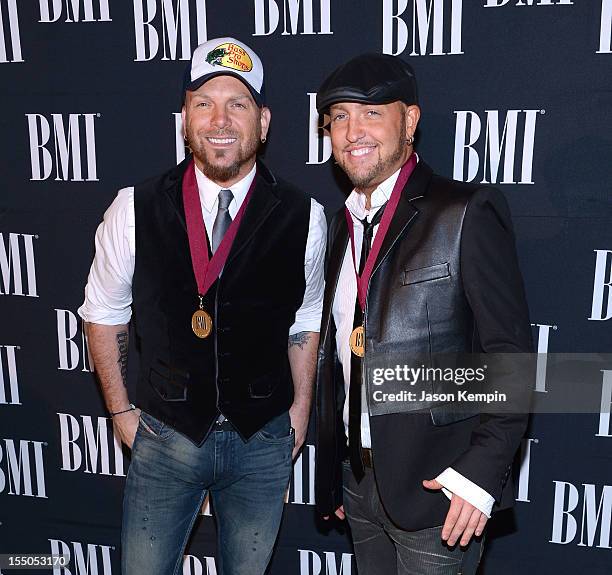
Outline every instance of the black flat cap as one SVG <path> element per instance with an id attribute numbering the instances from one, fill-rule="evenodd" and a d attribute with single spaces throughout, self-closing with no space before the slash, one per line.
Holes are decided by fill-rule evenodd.
<path id="1" fill-rule="evenodd" d="M 398 57 L 384 54 L 368 53 L 356 57 L 339 67 L 327 77 L 319 89 L 316 100 L 316 106 L 319 114 L 327 112 L 332 104 L 339 102 L 355 102 L 375 104 L 385 104 L 397 101 L 401 101 L 409 105 L 418 103 L 416 80 L 412 67 L 407 63 Z"/>

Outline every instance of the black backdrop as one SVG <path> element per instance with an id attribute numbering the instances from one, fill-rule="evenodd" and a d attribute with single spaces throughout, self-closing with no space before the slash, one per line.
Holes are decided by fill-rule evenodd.
<path id="1" fill-rule="evenodd" d="M 512 208 L 536 341 L 540 352 L 610 352 L 612 236 L 609 192 L 612 179 L 612 0 L 235 0 L 0 0 L 1 151 L 3 184 L 0 203 L 0 552 L 69 553 L 74 561 L 64 575 L 119 573 L 121 494 L 129 461 L 113 443 L 112 428 L 92 375 L 77 313 L 92 256 L 94 231 L 117 189 L 166 170 L 185 153 L 177 128 L 181 79 L 191 48 L 208 38 L 230 35 L 249 43 L 262 57 L 273 120 L 264 158 L 274 171 L 308 191 L 331 212 L 343 203 L 343 180 L 332 165 L 326 133 L 314 111 L 314 96 L 322 78 L 335 66 L 361 51 L 402 54 L 417 70 L 423 114 L 416 149 L 439 173 L 459 179 L 494 182 L 504 191 Z M 493 520 L 483 573 L 612 573 L 610 530 L 612 509 L 612 427 L 609 416 L 612 370 L 602 370 L 602 412 L 582 415 L 535 415 L 523 445 L 516 509 Z M 356 573 L 347 534 L 317 521 L 313 505 L 314 448 L 310 441 L 296 465 L 271 574 L 276 575 L 348 575 Z M 214 520 L 204 513 L 188 547 L 184 574 L 215 574 Z M 554 386 L 542 370 L 539 393 Z"/>

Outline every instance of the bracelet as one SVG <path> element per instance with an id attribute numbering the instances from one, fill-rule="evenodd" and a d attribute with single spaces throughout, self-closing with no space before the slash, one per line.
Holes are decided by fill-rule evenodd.
<path id="1" fill-rule="evenodd" d="M 127 412 L 132 411 L 136 409 L 136 407 L 134 404 L 130 403 L 130 407 L 127 409 L 121 411 L 115 412 L 111 412 L 110 415 L 111 418 L 117 415 L 122 414 Z"/>

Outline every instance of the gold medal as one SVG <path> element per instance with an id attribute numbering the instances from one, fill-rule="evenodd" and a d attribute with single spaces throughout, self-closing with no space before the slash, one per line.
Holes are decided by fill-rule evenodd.
<path id="1" fill-rule="evenodd" d="M 203 339 L 209 336 L 212 330 L 212 319 L 210 315 L 203 309 L 197 309 L 192 316 L 191 324 L 194 334 L 199 338 Z"/>
<path id="2" fill-rule="evenodd" d="M 359 357 L 364 357 L 365 353 L 365 332 L 363 326 L 357 326 L 352 332 L 350 336 L 349 342 L 352 353 Z"/>

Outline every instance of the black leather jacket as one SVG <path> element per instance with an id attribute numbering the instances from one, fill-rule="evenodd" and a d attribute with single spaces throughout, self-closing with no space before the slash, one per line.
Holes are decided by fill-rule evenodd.
<path id="1" fill-rule="evenodd" d="M 373 383 L 367 378 L 368 366 L 388 356 L 427 357 L 447 353 L 531 351 L 531 336 L 526 301 L 516 256 L 510 214 L 503 195 L 497 190 L 451 181 L 434 175 L 421 160 L 407 183 L 376 262 L 369 286 L 365 316 L 366 350 L 363 366 L 368 397 Z M 421 406 L 417 413 L 391 413 L 370 418 L 374 466 L 383 504 L 396 523 L 406 529 L 418 529 L 443 524 L 449 502 L 442 493 L 425 492 L 420 481 L 433 478 L 450 466 L 491 494 L 501 507 L 509 506 L 513 499 L 508 479 L 510 466 L 527 422 L 527 415 L 493 416 L 468 412 L 458 413 L 451 405 Z M 327 515 L 341 503 L 341 463 L 346 439 L 341 415 L 344 398 L 344 382 L 337 358 L 332 303 L 348 240 L 347 226 L 342 209 L 334 218 L 329 228 L 326 284 L 317 372 L 316 411 L 317 452 L 316 495 L 318 510 Z"/>

